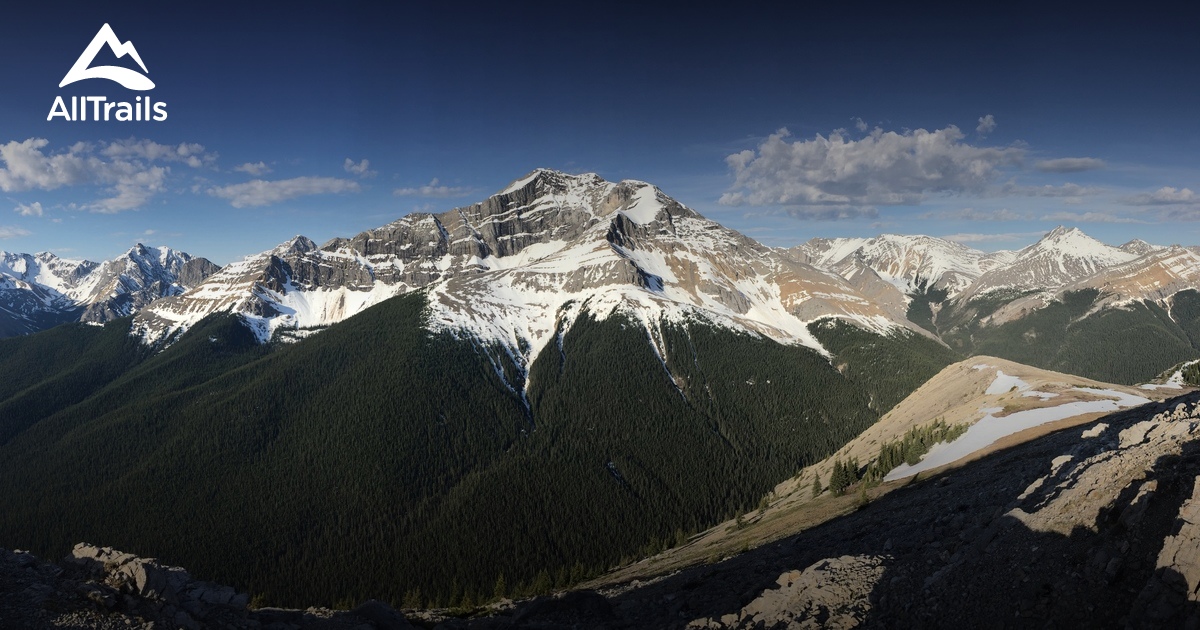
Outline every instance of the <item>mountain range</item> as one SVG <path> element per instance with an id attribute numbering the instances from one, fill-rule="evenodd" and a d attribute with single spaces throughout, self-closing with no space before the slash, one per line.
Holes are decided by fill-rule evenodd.
<path id="1" fill-rule="evenodd" d="M 157 299 L 182 293 L 200 283 L 220 268 L 210 261 L 164 247 L 150 248 L 138 243 L 121 256 L 101 263 L 61 258 L 51 253 L 24 254 L 0 252 L 0 337 L 31 333 L 62 323 L 74 321 L 102 323 L 137 312 Z"/>
<path id="2" fill-rule="evenodd" d="M 164 248 L 135 247 L 119 259 L 99 264 L 40 255 L 4 255 L 1 298 L 10 338 L 0 340 L 0 431 L 0 492 L 13 507 L 0 513 L 0 539 L 52 556 L 85 539 L 153 555 L 280 603 L 298 605 L 359 596 L 451 605 L 494 594 L 545 592 L 661 549 L 747 509 L 779 483 L 838 451 L 943 368 L 969 355 L 985 354 L 1107 382 L 1137 384 L 1200 354 L 1200 295 L 1196 250 L 1135 242 L 1109 247 L 1075 229 L 1059 228 L 1021 251 L 985 253 L 934 237 L 885 235 L 871 239 L 815 239 L 792 249 L 770 248 L 694 212 L 650 184 L 537 169 L 482 202 L 438 214 L 414 213 L 379 228 L 319 245 L 303 236 L 224 267 Z"/>
<path id="3" fill-rule="evenodd" d="M 4 256 L 0 334 L 22 334 L 65 321 L 100 321 L 135 313 L 134 332 L 149 346 L 160 347 L 213 313 L 237 313 L 262 342 L 302 338 L 389 298 L 423 290 L 430 303 L 430 329 L 461 331 L 504 348 L 524 374 L 537 355 L 583 313 L 603 318 L 615 309 L 636 319 L 655 343 L 654 321 L 694 318 L 826 353 L 808 325 L 827 316 L 879 334 L 902 329 L 937 338 L 962 355 L 981 352 L 1115 382 L 1146 380 L 1178 361 L 1198 356 L 1195 320 L 1200 304 L 1200 250 L 1178 246 L 1162 247 L 1135 240 L 1114 248 L 1072 228 L 1058 227 L 1024 250 L 986 253 L 937 237 L 888 235 L 871 238 L 816 238 L 790 249 L 770 248 L 695 213 L 648 183 L 630 180 L 612 184 L 592 174 L 574 175 L 539 168 L 484 201 L 438 214 L 413 213 L 382 227 L 320 245 L 302 235 L 218 270 L 208 261 L 168 250 L 136 247 L 118 259 L 101 264 L 59 259 L 50 254 Z M 1120 368 L 1080 356 L 1083 338 L 1108 335 L 1114 327 L 1132 328 L 1128 343 L 1153 345 L 1161 355 Z"/>

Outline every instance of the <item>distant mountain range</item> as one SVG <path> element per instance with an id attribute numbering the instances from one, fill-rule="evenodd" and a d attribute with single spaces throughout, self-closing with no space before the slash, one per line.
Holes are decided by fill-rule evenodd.
<path id="1" fill-rule="evenodd" d="M 147 345 L 162 347 L 202 319 L 215 313 L 237 313 L 262 341 L 299 339 L 389 298 L 421 289 L 429 296 L 431 329 L 461 331 L 507 348 L 524 371 L 548 343 L 584 312 L 602 318 L 617 309 L 639 321 L 653 341 L 653 321 L 694 318 L 826 353 L 808 326 L 830 316 L 872 332 L 907 330 L 934 336 L 965 355 L 987 346 L 988 353 L 1117 382 L 1147 379 L 1178 361 L 1200 355 L 1192 332 L 1194 302 L 1200 309 L 1200 249 L 1155 246 L 1136 239 L 1118 247 L 1106 245 L 1073 228 L 1058 227 L 1024 250 L 986 253 L 930 236 L 883 235 L 875 238 L 817 238 L 791 249 L 769 248 L 697 214 L 649 184 L 631 180 L 612 184 L 592 174 L 574 175 L 539 168 L 480 203 L 437 214 L 413 213 L 382 227 L 320 245 L 302 236 L 218 270 L 209 261 L 164 249 L 135 248 L 118 259 L 101 264 L 59 259 L 50 254 L 6 255 L 0 271 L 0 335 L 24 334 L 66 321 L 101 321 L 136 313 L 134 331 Z M 1067 331 L 1092 329 L 1114 311 L 1140 342 L 1146 334 L 1165 351 L 1162 360 L 1125 371 L 1074 362 Z M 1081 311 L 1063 321 L 1046 310 L 1068 302 Z M 1022 341 L 1053 346 L 1031 354 Z"/>
<path id="2" fill-rule="evenodd" d="M 119 257 L 102 263 L 61 258 L 51 253 L 24 254 L 0 252 L 0 337 L 32 333 L 61 323 L 75 321 L 99 323 L 134 314 L 157 299 L 182 293 L 200 283 L 220 267 L 207 260 L 164 247 L 150 248 L 138 244 Z"/>

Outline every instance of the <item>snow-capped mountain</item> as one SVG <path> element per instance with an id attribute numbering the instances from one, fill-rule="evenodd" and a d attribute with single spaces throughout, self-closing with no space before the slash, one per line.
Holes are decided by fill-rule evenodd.
<path id="1" fill-rule="evenodd" d="M 965 301 L 994 291 L 1006 289 L 1018 291 L 1055 291 L 1069 284 L 1094 275 L 1105 269 L 1137 258 L 1138 254 L 1105 244 L 1088 236 L 1078 229 L 1059 226 L 1035 243 L 1019 251 L 1011 262 L 985 272 L 963 292 L 961 299 Z"/>
<path id="2" fill-rule="evenodd" d="M 165 247 L 150 248 L 137 244 L 120 257 L 102 263 L 61 258 L 51 253 L 25 254 L 0 252 L 0 337 L 34 332 L 66 321 L 85 321 L 99 323 L 133 314 L 152 301 L 168 295 L 176 295 L 201 282 L 219 268 L 210 261 Z"/>
<path id="3" fill-rule="evenodd" d="M 1088 289 L 1098 289 L 1101 295 L 1100 299 L 1103 304 L 1117 304 L 1132 301 L 1146 300 L 1159 303 L 1170 309 L 1169 299 L 1181 291 L 1200 288 L 1200 253 L 1181 246 L 1172 246 L 1153 249 L 1146 254 L 1128 262 L 1110 267 L 1095 275 L 1081 280 L 1065 287 L 1065 291 Z"/>
<path id="4" fill-rule="evenodd" d="M 1154 245 L 1140 239 L 1133 239 L 1118 247 L 1118 249 L 1138 256 L 1142 256 L 1149 253 L 1160 250 L 1165 249 L 1163 246 Z"/>
<path id="5" fill-rule="evenodd" d="M 133 330 L 151 344 L 167 339 L 214 312 L 237 312 L 255 327 L 264 342 L 278 329 L 318 327 L 335 323 L 387 298 L 417 289 L 428 290 L 432 327 L 465 332 L 503 345 L 524 363 L 585 311 L 600 319 L 617 309 L 643 322 L 653 342 L 660 318 L 675 320 L 692 317 L 819 349 L 806 324 L 822 317 L 838 317 L 877 331 L 917 327 L 906 322 L 902 308 L 872 299 L 835 273 L 823 271 L 700 216 L 651 185 L 640 181 L 608 182 L 593 174 L 575 175 L 538 169 L 483 202 L 438 214 L 416 213 L 351 238 L 334 239 L 320 248 L 304 236 L 226 267 L 186 294 L 158 301 L 137 316 Z"/>
<path id="6" fill-rule="evenodd" d="M 928 289 L 946 290 L 950 298 L 954 297 L 987 271 L 1011 263 L 1016 254 L 1008 252 L 985 253 L 954 242 L 930 236 L 885 234 L 874 238 L 815 238 L 791 250 L 796 257 L 817 267 L 848 274 L 853 268 L 850 261 L 860 261 L 906 294 Z"/>

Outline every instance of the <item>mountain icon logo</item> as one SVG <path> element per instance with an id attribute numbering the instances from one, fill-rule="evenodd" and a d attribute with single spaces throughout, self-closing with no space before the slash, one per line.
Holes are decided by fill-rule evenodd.
<path id="1" fill-rule="evenodd" d="M 122 43 L 109 24 L 105 23 L 59 84 L 60 88 L 78 81 L 97 78 L 111 80 L 130 90 L 144 91 L 153 89 L 155 85 L 148 77 L 131 69 L 117 66 L 90 66 L 103 46 L 107 45 L 118 59 L 128 54 L 140 66 L 144 73 L 148 73 L 146 66 L 131 41 Z"/>

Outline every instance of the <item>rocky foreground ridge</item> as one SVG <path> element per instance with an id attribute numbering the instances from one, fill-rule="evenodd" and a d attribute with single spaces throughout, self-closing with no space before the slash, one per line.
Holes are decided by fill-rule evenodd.
<path id="1" fill-rule="evenodd" d="M 81 629 L 180 628 L 191 630 L 218 628 L 293 630 L 318 628 L 334 630 L 356 628 L 403 629 L 412 628 L 402 615 L 381 602 L 370 601 L 350 611 L 332 611 L 327 609 L 289 610 L 267 608 L 249 609 L 250 597 L 232 588 L 193 579 L 186 570 L 109 548 L 80 543 L 59 563 L 44 563 L 27 552 L 0 550 L 0 628 L 77 628 Z"/>
<path id="2" fill-rule="evenodd" d="M 617 584 L 592 583 L 598 591 L 581 591 L 475 611 L 476 618 L 458 618 L 431 611 L 406 611 L 414 624 L 444 628 L 846 628 L 855 627 L 1200 628 L 1200 394 L 1194 393 L 1120 412 L 1012 447 L 941 475 L 915 480 L 871 500 L 857 511 L 779 541 L 665 576 Z M 375 601 L 351 611 L 250 609 L 245 594 L 192 579 L 185 571 L 109 549 L 80 544 L 63 563 L 45 564 L 24 553 L 0 552 L 0 618 L 15 627 L 214 627 L 218 628 L 409 627 L 403 616 Z"/>

